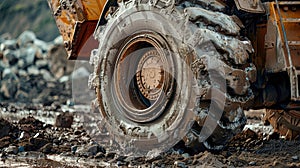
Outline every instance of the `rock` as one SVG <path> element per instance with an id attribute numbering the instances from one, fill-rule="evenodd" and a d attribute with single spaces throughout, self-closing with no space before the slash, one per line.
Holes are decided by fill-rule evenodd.
<path id="1" fill-rule="evenodd" d="M 7 147 L 4 151 L 9 154 L 17 154 L 18 152 L 18 147 L 14 146 L 11 146 Z"/>
<path id="2" fill-rule="evenodd" d="M 18 140 L 26 139 L 30 138 L 30 134 L 28 132 L 22 131 L 19 137 L 18 136 Z"/>
<path id="3" fill-rule="evenodd" d="M 19 59 L 17 64 L 20 69 L 26 68 L 25 67 L 25 61 L 23 59 Z"/>
<path id="4" fill-rule="evenodd" d="M 42 138 L 30 138 L 29 141 L 32 145 L 33 144 L 36 149 L 39 149 L 45 145 L 49 143 L 48 139 Z"/>
<path id="5" fill-rule="evenodd" d="M 25 92 L 21 90 L 19 90 L 16 92 L 15 99 L 21 102 L 27 102 L 27 101 L 29 97 L 28 93 Z"/>
<path id="6" fill-rule="evenodd" d="M 17 90 L 13 87 L 8 87 L 10 86 L 8 82 L 2 81 L 0 84 L 1 84 L 0 91 L 0 100 L 2 96 L 4 98 L 6 99 L 9 99 L 13 96 L 16 91 Z"/>
<path id="7" fill-rule="evenodd" d="M 82 147 L 84 146 L 77 148 L 76 152 L 74 153 L 80 156 L 90 156 L 91 154 L 92 153 L 88 153 L 86 147 Z"/>
<path id="8" fill-rule="evenodd" d="M 14 98 L 14 96 L 17 91 L 17 89 L 19 85 L 19 81 L 15 73 L 10 69 L 7 68 L 3 71 L 2 76 L 2 80 L 0 84 L 0 95 L 1 95 L 7 99 Z"/>
<path id="9" fill-rule="evenodd" d="M 98 144 L 94 144 L 94 145 L 85 146 L 81 146 L 81 147 L 76 149 L 75 153 L 81 156 L 94 156 L 98 155 L 98 157 L 101 156 L 99 155 L 104 156 L 105 152 L 106 152 L 103 147 L 99 146 Z M 100 154 L 98 153 L 102 153 L 103 155 Z"/>
<path id="10" fill-rule="evenodd" d="M 74 61 L 68 61 L 67 58 L 67 54 L 65 49 L 63 45 L 56 45 L 51 48 L 48 53 L 50 71 L 56 79 L 58 79 L 65 75 L 69 75 L 73 72 L 75 63 Z"/>
<path id="11" fill-rule="evenodd" d="M 69 76 L 64 76 L 60 78 L 59 81 L 60 83 L 64 83 L 69 81 L 70 80 Z"/>
<path id="12" fill-rule="evenodd" d="M 273 140 L 271 139 L 275 140 L 278 140 L 280 136 L 280 134 L 276 132 L 274 132 L 272 133 L 267 136 L 267 140 Z"/>
<path id="13" fill-rule="evenodd" d="M 7 67 L 0 59 L 0 76 L 2 71 L 3 72 L 6 67 L 7 69 Z M 1 75 L 0 77 L 1 79 Z"/>
<path id="14" fill-rule="evenodd" d="M 54 44 L 57 45 L 63 45 L 63 38 L 60 34 L 60 36 L 56 37 L 53 41 Z"/>
<path id="15" fill-rule="evenodd" d="M 44 69 L 40 70 L 40 72 L 41 76 L 42 75 L 44 80 L 47 81 L 54 81 L 55 80 L 51 74 L 50 73 L 50 72 Z"/>
<path id="16" fill-rule="evenodd" d="M 1 118 L 0 119 L 0 139 L 8 135 L 10 131 L 12 128 L 9 122 L 8 121 Z"/>
<path id="17" fill-rule="evenodd" d="M 9 68 L 5 68 L 2 75 L 3 80 L 17 80 L 18 79 L 16 75 L 13 71 L 13 70 Z"/>
<path id="18" fill-rule="evenodd" d="M 248 164 L 251 166 L 256 166 L 256 162 L 254 161 L 252 161 Z"/>
<path id="19" fill-rule="evenodd" d="M 100 152 L 104 154 L 106 154 L 106 149 L 102 146 L 98 145 L 98 152 Z"/>
<path id="20" fill-rule="evenodd" d="M 37 68 L 42 69 L 42 68 L 47 69 L 48 67 L 48 61 L 46 60 L 41 59 L 43 60 L 38 60 L 35 62 L 35 66 L 36 64 Z"/>
<path id="21" fill-rule="evenodd" d="M 104 158 L 105 156 L 106 155 L 101 152 L 98 152 L 95 156 L 95 158 L 100 159 L 100 158 Z"/>
<path id="22" fill-rule="evenodd" d="M 53 141 L 54 144 L 59 145 L 60 141 L 61 140 L 55 139 Z"/>
<path id="23" fill-rule="evenodd" d="M 66 103 L 66 106 L 67 104 L 70 108 L 70 106 L 74 106 L 75 104 L 76 103 L 72 100 L 68 99 Z"/>
<path id="24" fill-rule="evenodd" d="M 178 167 L 183 168 L 187 167 L 184 162 L 179 161 L 175 161 L 174 164 L 174 165 Z"/>
<path id="25" fill-rule="evenodd" d="M 91 145 L 93 146 L 89 146 L 87 150 L 87 151 L 93 155 L 96 155 L 98 152 L 98 145 Z"/>
<path id="26" fill-rule="evenodd" d="M 24 78 L 27 77 L 28 77 L 28 73 L 24 70 L 19 70 L 18 74 L 19 76 Z"/>
<path id="27" fill-rule="evenodd" d="M 75 153 L 77 150 L 77 146 L 75 145 L 71 147 L 71 152 Z"/>
<path id="28" fill-rule="evenodd" d="M 35 45 L 42 50 L 43 53 L 48 51 L 50 48 L 50 46 L 45 42 L 41 40 L 37 39 L 35 39 L 34 42 Z"/>
<path id="29" fill-rule="evenodd" d="M 7 40 L 11 40 L 12 38 L 11 34 L 9 33 L 5 33 L 1 35 L 0 36 L 0 43 L 1 43 Z"/>
<path id="30" fill-rule="evenodd" d="M 296 155 L 294 156 L 292 156 L 292 160 L 294 161 L 298 161 L 299 159 L 300 158 Z"/>
<path id="31" fill-rule="evenodd" d="M 117 166 L 125 166 L 126 164 L 126 163 L 121 161 L 117 161 Z"/>
<path id="32" fill-rule="evenodd" d="M 181 155 L 186 159 L 190 157 L 191 156 L 187 153 L 185 153 Z"/>
<path id="33" fill-rule="evenodd" d="M 42 147 L 41 147 L 39 151 L 44 152 L 42 153 L 48 154 L 52 152 L 52 147 L 54 146 L 50 143 L 47 143 L 47 144 Z"/>
<path id="34" fill-rule="evenodd" d="M 108 153 L 104 156 L 107 158 L 105 159 L 112 160 L 114 157 L 115 159 L 116 153 L 111 152 L 109 153 Z"/>
<path id="35" fill-rule="evenodd" d="M 0 52 L 3 52 L 5 50 L 16 50 L 18 47 L 16 40 L 5 40 L 4 42 L 0 44 Z"/>
<path id="36" fill-rule="evenodd" d="M 4 153 L 6 152 L 4 152 L 0 153 L 1 162 L 2 161 L 6 162 L 5 161 L 6 158 L 7 160 L 7 154 Z"/>
<path id="37" fill-rule="evenodd" d="M 53 99 L 50 103 L 49 100 L 49 96 L 51 93 L 51 89 L 46 87 L 37 97 L 32 99 L 32 102 L 35 103 L 51 104 L 53 101 Z"/>
<path id="38" fill-rule="evenodd" d="M 18 61 L 18 57 L 17 53 L 11 50 L 5 50 L 3 53 L 3 58 L 5 62 L 6 60 L 9 64 L 10 65 L 15 65 Z"/>
<path id="39" fill-rule="evenodd" d="M 11 137 L 10 136 L 6 136 L 2 138 L 0 138 L 0 149 L 5 147 L 9 146 L 10 142 L 11 144 L 10 140 L 11 142 Z"/>
<path id="40" fill-rule="evenodd" d="M 41 138 L 42 137 L 40 133 L 36 133 L 33 137 L 34 138 Z"/>
<path id="41" fill-rule="evenodd" d="M 26 48 L 25 53 L 25 55 L 23 57 L 27 66 L 33 65 L 36 57 L 37 51 L 37 49 L 33 47 L 28 47 L 30 48 Z"/>
<path id="42" fill-rule="evenodd" d="M 55 121 L 55 125 L 56 127 L 71 128 L 71 126 L 73 123 L 73 114 L 66 112 L 67 113 L 62 113 L 57 116 Z"/>
<path id="43" fill-rule="evenodd" d="M 44 123 L 38 120 L 31 116 L 30 116 L 26 118 L 22 118 L 21 121 L 20 119 L 18 123 L 21 125 L 25 125 L 28 124 L 34 127 L 35 131 L 36 130 L 43 128 Z"/>
<path id="44" fill-rule="evenodd" d="M 19 46 L 24 47 L 25 47 L 29 44 L 33 44 L 36 39 L 36 35 L 31 31 L 25 31 L 18 37 L 17 41 L 19 45 Z"/>
<path id="45" fill-rule="evenodd" d="M 27 71 L 29 75 L 35 75 L 36 76 L 40 74 L 40 73 L 37 67 L 33 66 L 31 66 L 27 68 Z"/>

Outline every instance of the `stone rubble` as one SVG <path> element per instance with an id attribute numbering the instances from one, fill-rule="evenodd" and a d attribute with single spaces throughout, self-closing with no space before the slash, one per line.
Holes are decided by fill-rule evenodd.
<path id="1" fill-rule="evenodd" d="M 0 35 L 0 102 L 13 102 L 41 104 L 46 105 L 50 105 L 55 102 L 57 103 L 64 104 L 71 98 L 71 81 L 70 76 L 74 68 L 74 62 L 66 60 L 66 52 L 63 46 L 61 35 L 49 43 L 38 39 L 32 31 L 25 31 L 16 39 L 11 39 L 11 35 L 7 34 Z"/>

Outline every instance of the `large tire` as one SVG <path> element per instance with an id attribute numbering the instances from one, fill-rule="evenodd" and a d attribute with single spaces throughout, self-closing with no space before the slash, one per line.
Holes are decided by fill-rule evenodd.
<path id="1" fill-rule="evenodd" d="M 121 2 L 118 9 L 111 15 L 107 17 L 108 21 L 106 25 L 99 28 L 95 36 L 100 41 L 99 49 L 92 51 L 90 63 L 94 66 L 94 72 L 90 77 L 89 85 L 96 90 L 97 98 L 102 116 L 106 119 L 111 132 L 118 135 L 121 142 L 125 136 L 136 137 L 135 142 L 147 150 L 163 143 L 172 146 L 182 138 L 186 146 L 197 151 L 202 147 L 212 150 L 220 150 L 232 136 L 241 131 L 246 122 L 245 116 L 242 109 L 253 98 L 253 94 L 250 88 L 250 81 L 255 73 L 255 68 L 247 62 L 252 48 L 250 41 L 242 38 L 239 33 L 241 24 L 236 17 L 227 15 L 221 12 L 225 7 L 220 4 L 207 4 L 203 1 L 197 1 L 197 4 L 191 4 L 195 1 L 182 1 L 175 5 L 174 1 L 154 1 L 142 0 Z M 165 131 L 168 132 L 168 139 L 159 136 Z M 147 69 L 146 65 L 154 66 L 152 70 Z M 152 77 L 159 82 L 152 82 Z M 152 61 L 156 60 L 156 67 Z"/>

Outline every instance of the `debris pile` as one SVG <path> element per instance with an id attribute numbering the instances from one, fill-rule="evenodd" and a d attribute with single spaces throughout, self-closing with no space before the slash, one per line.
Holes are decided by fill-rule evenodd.
<path id="1" fill-rule="evenodd" d="M 61 37 L 56 38 L 53 42 L 47 42 L 37 39 L 34 33 L 30 31 L 24 31 L 17 39 L 13 39 L 7 34 L 0 36 L 0 102 L 11 102 L 34 103 L 41 103 L 45 105 L 50 105 L 54 102 L 61 103 L 65 103 L 71 96 L 70 79 L 70 75 L 73 69 L 74 63 L 66 60 L 66 53 L 63 46 Z"/>
<path id="2" fill-rule="evenodd" d="M 4 119 L 0 118 L 0 153 L 5 154 L 16 154 L 24 152 L 37 151 L 46 154 L 59 154 L 64 153 L 65 155 L 74 156 L 94 157 L 98 154 L 99 155 L 103 155 L 107 152 L 104 148 L 90 138 L 85 131 L 81 128 L 70 128 L 56 127 L 52 125 L 44 123 L 30 116 L 22 119 L 15 123 L 10 122 Z"/>

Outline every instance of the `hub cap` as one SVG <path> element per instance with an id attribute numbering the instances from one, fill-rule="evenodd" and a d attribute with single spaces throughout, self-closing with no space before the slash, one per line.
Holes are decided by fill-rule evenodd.
<path id="1" fill-rule="evenodd" d="M 164 70 L 162 61 L 157 50 L 151 50 L 144 54 L 144 55 L 139 62 L 137 70 L 137 75 L 136 75 L 138 87 L 144 97 L 150 100 L 156 100 L 161 92 L 164 81 Z"/>

